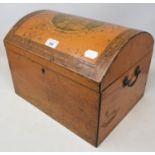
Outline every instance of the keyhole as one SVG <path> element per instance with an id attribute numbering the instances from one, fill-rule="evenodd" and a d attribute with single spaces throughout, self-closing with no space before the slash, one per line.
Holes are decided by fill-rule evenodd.
<path id="1" fill-rule="evenodd" d="M 42 71 L 42 74 L 45 74 L 45 69 L 43 67 L 41 71 Z"/>

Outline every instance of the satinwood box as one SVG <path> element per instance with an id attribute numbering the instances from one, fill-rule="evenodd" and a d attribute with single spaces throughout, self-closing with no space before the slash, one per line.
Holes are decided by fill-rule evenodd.
<path id="1" fill-rule="evenodd" d="M 16 93 L 28 101 L 81 137 L 93 145 L 97 147 L 112 130 L 139 100 L 143 96 L 147 78 L 150 63 L 153 49 L 153 38 L 149 33 L 142 31 L 95 20 L 80 17 L 47 10 L 42 10 L 31 13 L 20 20 L 10 31 L 7 35 L 4 40 L 15 89 Z"/>

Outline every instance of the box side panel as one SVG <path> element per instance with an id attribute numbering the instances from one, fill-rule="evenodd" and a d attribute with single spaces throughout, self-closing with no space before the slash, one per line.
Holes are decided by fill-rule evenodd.
<path id="1" fill-rule="evenodd" d="M 99 125 L 98 144 L 100 144 L 104 139 L 112 130 L 122 119 L 130 110 L 137 102 L 143 95 L 147 78 L 152 53 L 149 53 L 140 61 L 133 67 L 129 69 L 127 73 L 126 73 L 117 80 L 104 91 L 102 93 L 100 114 Z M 124 87 L 123 82 L 126 76 L 127 76 L 130 81 L 131 86 L 126 85 Z M 138 67 L 136 66 L 140 66 L 140 71 L 141 71 L 136 78 L 135 73 L 135 69 Z"/>
<path id="2" fill-rule="evenodd" d="M 96 141 L 98 110 L 99 97 L 97 92 L 93 91 L 90 89 L 79 84 L 52 70 L 47 67 L 45 67 L 41 64 L 35 62 L 26 57 L 23 56 L 9 50 L 7 50 L 9 61 L 14 83 L 16 93 L 25 99 L 62 124 L 93 145 L 96 145 Z"/>
<path id="3" fill-rule="evenodd" d="M 103 78 L 101 86 L 101 90 L 103 90 L 105 89 L 114 82 L 126 72 L 140 60 L 147 54 L 152 52 L 153 48 L 153 40 L 152 36 L 148 33 L 144 32 L 140 32 L 142 33 L 137 34 L 132 37 L 128 39 L 128 41 L 120 51 L 113 61 L 106 74 Z M 109 56 L 111 54 L 108 49 L 107 52 L 107 56 Z M 122 42 L 118 43 L 121 44 L 121 43 Z M 114 44 L 118 45 L 115 43 L 114 43 Z"/>

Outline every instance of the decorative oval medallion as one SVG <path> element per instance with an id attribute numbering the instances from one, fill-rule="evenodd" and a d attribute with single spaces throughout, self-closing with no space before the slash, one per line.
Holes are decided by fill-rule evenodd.
<path id="1" fill-rule="evenodd" d="M 57 28 L 61 30 L 67 32 L 65 31 L 69 32 L 76 31 L 87 30 L 91 30 L 98 27 L 103 26 L 103 22 L 100 22 L 87 19 L 73 16 L 69 15 L 59 14 L 55 16 L 52 20 L 52 22 L 55 26 Z"/>

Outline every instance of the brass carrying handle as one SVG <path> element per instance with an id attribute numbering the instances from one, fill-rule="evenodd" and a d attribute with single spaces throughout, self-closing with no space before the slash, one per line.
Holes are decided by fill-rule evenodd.
<path id="1" fill-rule="evenodd" d="M 135 84 L 141 72 L 140 66 L 137 66 L 134 72 L 134 78 L 133 79 L 129 79 L 128 76 L 124 76 L 126 77 L 123 79 L 123 87 L 127 87 L 125 86 L 131 87 Z"/>

